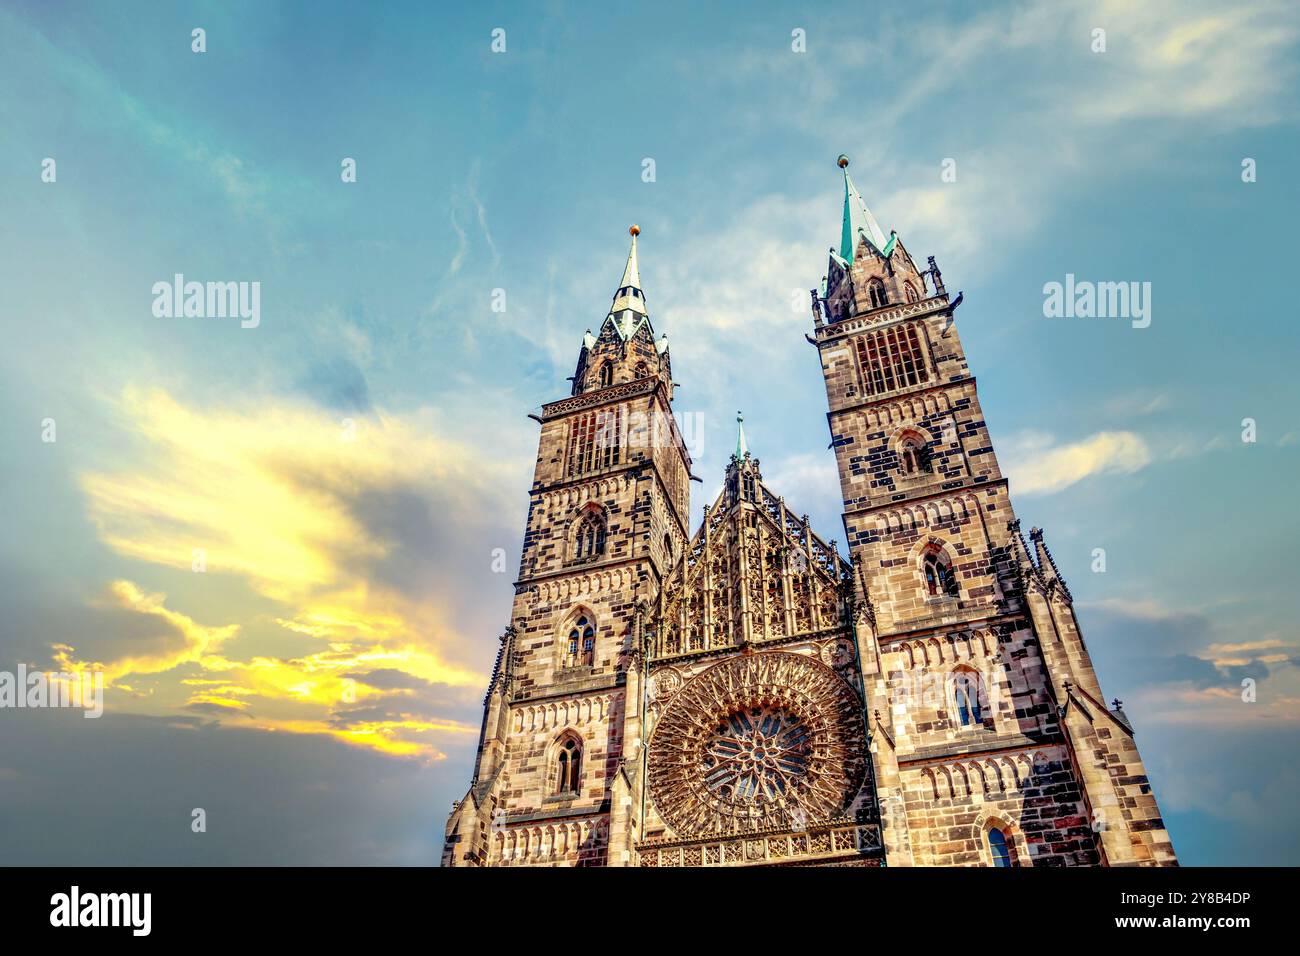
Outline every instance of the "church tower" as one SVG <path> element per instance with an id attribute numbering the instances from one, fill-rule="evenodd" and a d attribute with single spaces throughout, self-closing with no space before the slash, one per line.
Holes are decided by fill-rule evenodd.
<path id="1" fill-rule="evenodd" d="M 1174 853 L 1134 741 L 1134 732 L 1118 701 L 1107 707 L 1082 636 L 1070 593 L 1037 529 L 1024 541 L 993 447 L 953 316 L 963 296 L 949 297 L 934 257 L 920 270 L 895 231 L 886 236 L 857 191 L 842 155 L 844 202 L 840 247 L 831 250 L 827 274 L 813 296 L 813 342 L 819 354 L 829 405 L 828 420 L 839 474 L 847 545 L 855 570 L 856 598 L 869 624 L 856 630 L 888 865 L 1090 865 L 1175 864 Z"/>
<path id="2" fill-rule="evenodd" d="M 613 301 L 597 333 L 584 335 L 569 396 L 542 406 L 534 480 L 510 625 L 505 630 L 488 692 L 472 787 L 448 820 L 443 865 L 490 865 L 535 861 L 575 865 L 627 864 L 637 820 L 623 742 L 640 738 L 642 635 L 650 609 L 657 605 L 664 580 L 686 543 L 690 459 L 671 410 L 673 387 L 667 337 L 654 335 L 639 272 L 636 226 L 631 227 L 631 249 Z"/>

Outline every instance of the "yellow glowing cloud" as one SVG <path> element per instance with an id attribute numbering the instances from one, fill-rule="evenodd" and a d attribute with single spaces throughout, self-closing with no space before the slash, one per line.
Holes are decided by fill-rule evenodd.
<path id="1" fill-rule="evenodd" d="M 283 608 L 281 614 L 226 615 L 241 622 L 206 628 L 129 581 L 114 581 L 108 592 L 114 606 L 161 618 L 183 636 L 183 646 L 159 654 L 130 654 L 92 665 L 116 688 L 127 675 L 165 675 L 188 664 L 152 697 L 218 714 L 225 710 L 244 727 L 323 735 L 397 756 L 440 757 L 428 734 L 474 734 L 478 729 L 453 720 L 409 715 L 400 702 L 418 696 L 420 684 L 481 687 L 486 676 L 445 659 L 439 635 L 448 636 L 439 609 L 366 578 L 367 563 L 390 554 L 395 544 L 358 517 L 355 503 L 369 491 L 438 489 L 444 497 L 490 485 L 495 470 L 465 447 L 435 437 L 429 422 L 377 415 L 346 427 L 312 407 L 273 405 L 209 413 L 186 408 L 163 391 L 127 389 L 118 408 L 126 427 L 143 441 L 141 460 L 129 468 L 93 471 L 80 477 L 90 516 L 104 542 L 121 555 L 156 566 L 236 577 Z M 254 620 L 323 642 L 322 650 L 288 658 L 259 651 L 245 634 Z M 391 690 L 365 683 L 366 674 L 378 670 L 410 675 L 410 686 Z M 86 669 L 71 646 L 59 645 L 55 659 L 67 669 Z M 348 708 L 367 701 L 366 716 L 351 718 Z M 194 666 L 219 678 L 195 677 Z"/>
<path id="2" fill-rule="evenodd" d="M 431 721 L 401 720 L 378 722 L 362 722 L 346 727 L 336 727 L 320 721 L 298 720 L 259 720 L 250 725 L 260 729 L 284 732 L 327 735 L 350 744 L 365 746 L 395 756 L 418 756 L 434 760 L 444 759 L 445 755 L 428 743 L 405 739 L 398 734 L 402 731 L 417 733 L 446 732 L 465 735 L 476 734 L 477 728 L 451 721 Z"/>
<path id="3" fill-rule="evenodd" d="M 248 707 L 248 702 L 240 699 L 210 694 L 199 694 L 191 697 L 186 701 L 186 706 L 198 705 L 211 705 L 236 710 L 242 710 Z"/>
<path id="4" fill-rule="evenodd" d="M 153 448 L 147 472 L 89 473 L 81 480 L 102 538 L 119 553 L 171 567 L 191 568 L 198 548 L 207 571 L 241 573 L 266 595 L 287 601 L 340 579 L 339 558 L 365 558 L 385 554 L 387 544 L 368 533 L 348 512 L 343 496 L 364 488 L 448 474 L 448 462 L 465 460 L 459 449 L 445 447 L 400 421 L 382 418 L 378 425 L 342 429 L 334 419 L 302 409 L 268 408 L 257 414 L 200 415 L 183 407 L 162 391 L 126 390 L 121 410 Z"/>
<path id="5" fill-rule="evenodd" d="M 91 669 L 103 671 L 106 684 L 128 674 L 155 674 L 169 671 L 186 662 L 201 662 L 208 657 L 209 650 L 214 650 L 238 632 L 238 625 L 219 627 L 205 627 L 183 614 L 170 610 L 164 606 L 165 595 L 144 593 L 132 581 L 113 581 L 108 590 L 107 603 L 117 607 L 160 618 L 175 628 L 183 637 L 184 645 L 175 650 L 152 655 L 128 655 L 109 662 L 79 662 L 74 659 L 74 649 L 66 644 L 55 644 L 53 657 L 63 670 L 73 672 Z"/>

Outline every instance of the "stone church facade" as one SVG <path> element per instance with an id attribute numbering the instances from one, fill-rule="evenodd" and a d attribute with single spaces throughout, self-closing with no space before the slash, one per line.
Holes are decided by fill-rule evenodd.
<path id="1" fill-rule="evenodd" d="M 669 341 L 653 331 L 639 274 L 636 226 L 625 272 L 598 333 L 584 336 L 569 396 L 541 407 L 538 452 L 514 604 L 489 685 L 474 777 L 447 822 L 443 865 L 729 866 L 733 865 L 1000 866 L 1175 865 L 1175 855 L 1120 702 L 1105 704 L 1067 587 L 1039 530 L 1023 534 L 995 455 L 953 317 L 962 296 L 950 297 L 933 257 L 920 270 L 895 232 L 885 236 L 853 185 L 842 156 L 845 196 L 840 243 L 812 300 L 811 342 L 821 362 L 841 491 L 847 557 L 810 527 L 808 519 L 766 484 L 740 424 L 721 492 L 692 533 L 688 516 L 692 462 L 674 415 Z"/>

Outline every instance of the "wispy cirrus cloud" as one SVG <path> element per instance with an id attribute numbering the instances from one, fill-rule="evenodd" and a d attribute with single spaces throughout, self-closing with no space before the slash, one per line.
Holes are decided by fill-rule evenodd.
<path id="1" fill-rule="evenodd" d="M 757 45 L 728 60 L 728 70 L 710 71 L 688 57 L 679 66 L 729 91 L 737 106 L 726 119 L 751 136 L 771 129 L 775 116 L 819 142 L 826 133 L 825 115 L 845 100 L 848 79 L 862 77 L 864 64 L 871 64 L 870 87 L 878 93 L 869 124 L 844 124 L 841 139 L 819 163 L 829 163 L 838 148 L 854 154 L 859 187 L 887 230 L 892 225 L 917 248 L 937 249 L 953 275 L 981 269 L 1013 252 L 1041 226 L 1046 213 L 1087 180 L 1107 176 L 1112 166 L 1140 166 L 1158 156 L 1174 162 L 1191 120 L 1211 124 L 1216 133 L 1277 123 L 1300 107 L 1295 95 L 1295 50 L 1300 41 L 1300 9 L 1285 0 L 1244 0 L 1228 10 L 1211 0 L 1161 0 L 1137 5 L 1120 0 L 1033 0 L 978 9 L 965 16 L 909 11 L 905 21 L 884 10 L 868 37 L 847 36 L 817 46 L 817 56 L 782 58 Z M 931 133 L 935 144 L 930 156 L 916 149 L 916 124 L 930 103 L 966 103 L 973 78 L 997 94 L 997 109 L 978 106 Z M 791 235 L 796 221 L 746 233 L 749 238 Z M 941 160 L 955 158 L 959 175 L 953 183 L 940 180 Z M 746 105 L 746 91 L 760 85 L 773 87 L 772 97 Z M 788 198 L 793 209 L 804 209 L 817 197 L 799 193 Z M 1092 52 L 1094 29 L 1106 31 L 1106 52 Z M 1103 145 L 1112 163 L 1089 162 L 1091 150 Z"/>

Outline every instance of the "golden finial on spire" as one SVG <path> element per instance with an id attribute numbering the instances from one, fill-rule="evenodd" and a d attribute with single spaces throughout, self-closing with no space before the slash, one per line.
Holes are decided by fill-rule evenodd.
<path id="1" fill-rule="evenodd" d="M 837 159 L 837 163 L 840 168 L 845 169 L 849 164 L 849 157 L 844 154 L 840 154 Z"/>
<path id="2" fill-rule="evenodd" d="M 640 227 L 636 224 L 632 224 L 629 229 L 629 234 L 634 237 L 638 236 L 640 232 Z"/>

